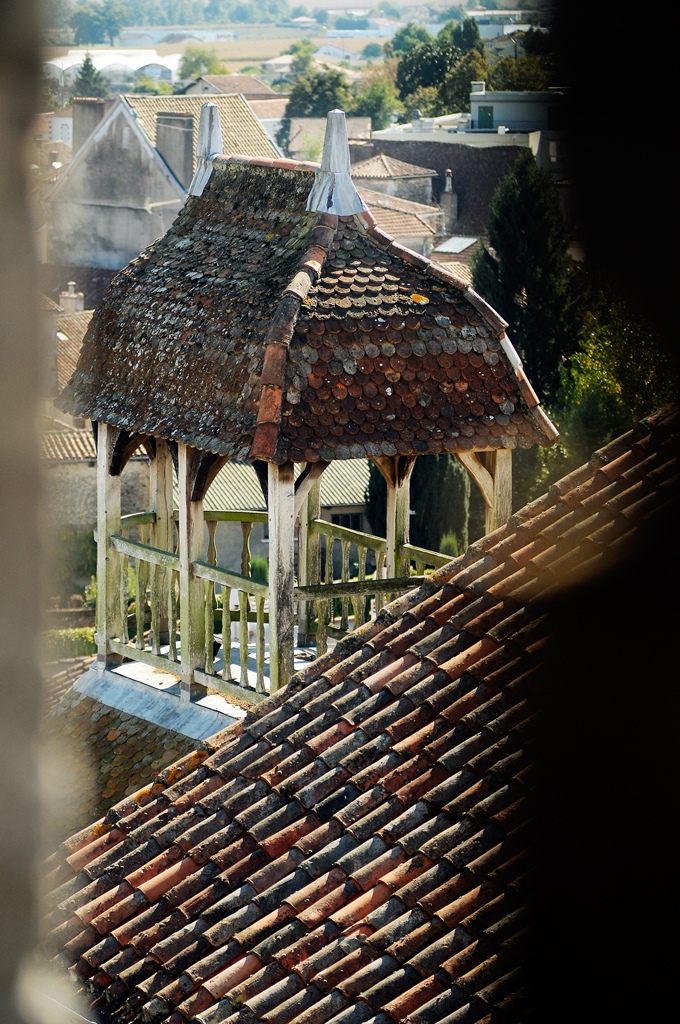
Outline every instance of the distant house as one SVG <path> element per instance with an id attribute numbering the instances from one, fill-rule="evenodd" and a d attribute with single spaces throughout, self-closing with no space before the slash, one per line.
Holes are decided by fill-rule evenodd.
<path id="1" fill-rule="evenodd" d="M 194 169 L 199 117 L 203 99 L 199 96 L 150 96 L 122 95 L 109 108 L 102 100 L 75 100 L 74 105 L 74 158 L 44 202 L 47 225 L 47 261 L 54 264 L 66 263 L 92 267 L 120 268 L 167 229 L 184 203 Z M 221 95 L 212 97 L 220 113 L 226 152 L 269 158 L 280 155 L 242 96 Z M 90 131 L 81 130 L 83 120 Z"/>
<path id="2" fill-rule="evenodd" d="M 484 82 L 472 82 L 470 96 L 471 118 L 471 128 L 475 130 L 496 131 L 504 128 L 512 132 L 530 132 L 561 129 L 563 125 L 565 94 L 559 90 L 551 90 L 530 92 L 524 91 L 487 91 Z"/>
<path id="3" fill-rule="evenodd" d="M 248 100 L 267 97 L 280 98 L 281 94 L 255 76 L 247 74 L 219 74 L 214 75 L 203 75 L 190 83 L 181 91 L 186 95 L 242 95 Z"/>
<path id="4" fill-rule="evenodd" d="M 441 211 L 439 207 L 426 205 L 366 188 L 360 187 L 359 192 L 379 228 L 389 234 L 401 244 L 416 252 L 428 255 L 440 231 Z"/>
<path id="5" fill-rule="evenodd" d="M 433 202 L 432 178 L 438 174 L 435 170 L 401 161 L 382 153 L 378 153 L 374 156 L 352 165 L 352 176 L 359 191 L 364 186 L 379 192 L 428 205 Z"/>

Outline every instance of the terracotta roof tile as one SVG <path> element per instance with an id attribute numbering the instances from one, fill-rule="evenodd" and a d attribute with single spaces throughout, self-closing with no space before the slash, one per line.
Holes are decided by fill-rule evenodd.
<path id="1" fill-rule="evenodd" d="M 116 277 L 92 320 L 76 371 L 58 402 L 65 410 L 140 432 L 167 437 L 240 460 L 261 457 L 277 462 L 330 461 L 371 456 L 532 446 L 553 443 L 557 433 L 542 412 L 522 370 L 513 369 L 503 322 L 476 294 L 425 258 L 393 242 L 368 213 L 340 218 L 305 211 L 314 166 L 260 159 L 218 158 L 203 196 L 190 198 L 170 231 Z M 206 406 L 206 386 L 213 399 Z"/>
<path id="2" fill-rule="evenodd" d="M 559 557 L 563 562 L 599 534 L 602 507 L 634 529 L 677 496 L 676 469 L 677 419 L 664 414 L 645 421 L 623 444 L 615 442 L 500 529 L 439 571 L 422 587 L 388 608 L 378 628 L 365 629 L 359 649 L 383 660 L 379 669 L 401 664 L 400 628 L 427 669 L 394 694 L 388 689 L 420 663 L 389 677 L 373 696 L 360 682 L 344 686 L 356 666 L 356 636 L 337 645 L 330 681 L 327 657 L 309 665 L 283 690 L 222 736 L 214 753 L 169 769 L 155 785 L 156 798 L 142 807 L 128 800 L 71 840 L 51 860 L 74 879 L 56 889 L 50 921 L 52 950 L 101 1003 L 110 1020 L 167 1024 L 250 1024 L 301 1021 L 343 1024 L 453 1024 L 524 1020 L 529 1010 L 527 908 L 540 751 L 535 743 L 550 615 L 530 598 Z M 507 594 L 490 600 L 481 587 L 509 560 L 525 567 L 502 578 Z M 556 554 L 527 590 L 523 570 L 551 551 Z M 638 479 L 630 471 L 644 464 L 649 504 L 635 502 Z M 619 486 L 614 509 L 604 466 L 612 467 Z M 624 453 L 642 441 L 645 462 Z M 359 700 L 337 716 L 353 689 Z"/>
<path id="3" fill-rule="evenodd" d="M 273 159 L 279 154 L 242 95 L 220 95 L 210 95 L 209 100 L 217 106 L 221 120 L 225 155 L 247 152 L 248 156 Z M 122 96 L 122 101 L 128 105 L 154 147 L 156 146 L 156 126 L 158 113 L 180 113 L 193 115 L 193 153 L 197 153 L 198 133 L 202 105 L 206 102 L 206 95 L 181 95 L 159 96 L 129 94 Z"/>
<path id="4" fill-rule="evenodd" d="M 381 153 L 352 165 L 352 176 L 358 178 L 379 178 L 432 177 L 438 175 L 435 170 L 408 163 L 389 156 Z"/>

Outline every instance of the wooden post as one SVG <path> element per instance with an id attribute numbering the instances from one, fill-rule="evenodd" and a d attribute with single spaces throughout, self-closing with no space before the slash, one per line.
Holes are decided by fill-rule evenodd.
<path id="1" fill-rule="evenodd" d="M 308 493 L 300 513 L 300 521 L 298 555 L 298 579 L 301 586 L 320 584 L 321 548 L 321 535 L 311 530 L 310 525 L 314 520 L 320 518 L 320 479 L 317 479 Z M 311 601 L 300 601 L 298 609 L 298 645 L 306 645 L 310 641 L 315 603 Z"/>
<path id="2" fill-rule="evenodd" d="M 111 534 L 120 533 L 121 513 L 121 481 L 119 475 L 112 475 L 111 469 L 118 430 L 100 422 L 98 426 L 97 471 L 97 491 L 98 501 L 97 524 L 97 596 L 96 619 L 97 661 L 100 669 L 120 664 L 121 658 L 109 650 L 109 639 L 122 637 L 121 556 L 110 545 Z"/>
<path id="3" fill-rule="evenodd" d="M 486 453 L 486 465 L 494 479 L 494 499 L 492 509 L 486 508 L 485 531 L 489 533 L 508 522 L 512 514 L 512 451 L 508 449 L 499 449 Z"/>
<path id="4" fill-rule="evenodd" d="M 168 552 L 174 552 L 173 496 L 173 471 L 171 454 L 167 442 L 157 438 L 155 454 L 150 466 L 150 493 L 152 508 L 156 515 L 154 527 L 153 542 L 154 546 Z M 159 565 L 152 568 L 151 589 L 152 629 L 152 649 L 155 654 L 160 654 L 161 643 L 168 643 L 168 607 L 169 579 L 172 571 Z"/>
<path id="5" fill-rule="evenodd" d="M 290 461 L 281 465 L 269 464 L 268 474 L 269 526 L 269 619 L 270 675 L 272 692 L 288 682 L 293 672 L 294 622 L 294 539 L 295 506 L 294 467 Z"/>
<path id="6" fill-rule="evenodd" d="M 409 543 L 410 529 L 410 479 L 415 463 L 415 457 L 404 457 L 396 456 L 392 458 L 382 457 L 373 459 L 386 481 L 387 487 L 386 538 L 386 575 L 387 579 L 409 575 L 409 560 L 400 554 L 402 545 Z"/>
<path id="7" fill-rule="evenodd" d="M 456 457 L 470 474 L 481 491 L 485 504 L 485 534 L 489 533 L 506 523 L 512 515 L 512 451 L 507 448 L 480 453 L 470 452 L 458 452 Z"/>
<path id="8" fill-rule="evenodd" d="M 180 630 L 182 675 L 181 682 L 181 700 L 188 702 L 196 691 L 195 674 L 196 669 L 203 669 L 205 664 L 205 634 L 204 589 L 202 580 L 193 574 L 192 563 L 204 557 L 204 540 L 203 500 L 192 500 L 196 472 L 201 453 L 180 443 L 179 448 L 179 564 L 180 586 Z"/>

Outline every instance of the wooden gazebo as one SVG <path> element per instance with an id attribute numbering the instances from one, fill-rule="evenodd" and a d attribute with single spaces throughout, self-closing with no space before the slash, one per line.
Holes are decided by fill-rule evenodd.
<path id="1" fill-rule="evenodd" d="M 98 423 L 98 651 L 102 667 L 128 650 L 121 613 L 122 558 L 141 557 L 148 563 L 152 611 L 152 650 L 137 642 L 140 660 L 160 661 L 161 634 L 167 629 L 167 578 L 178 575 L 182 692 L 188 700 L 198 679 L 205 682 L 207 645 L 206 582 L 240 585 L 206 558 L 202 500 L 212 479 L 227 459 L 253 461 L 267 499 L 269 530 L 269 628 L 272 689 L 286 681 L 292 672 L 294 601 L 304 595 L 310 548 L 302 543 L 297 595 L 294 577 L 294 529 L 298 515 L 303 527 L 314 519 L 319 476 L 332 459 L 371 458 L 381 470 L 389 487 L 385 574 L 389 578 L 408 577 L 409 476 L 419 454 L 452 452 L 474 476 L 485 496 L 488 531 L 507 520 L 511 512 L 511 456 L 513 448 L 553 444 L 558 434 L 542 410 L 505 331 L 506 324 L 475 292 L 424 257 L 401 246 L 377 228 L 352 183 L 343 112 L 330 112 L 322 164 L 221 156 L 216 107 L 204 105 L 200 160 L 187 202 L 170 230 L 117 275 L 93 316 L 77 369 L 59 401 L 64 409 Z M 151 454 L 151 544 L 121 540 L 120 472 L 141 442 Z M 172 458 L 179 478 L 178 544 L 173 543 Z M 241 585 L 263 602 L 264 593 Z M 295 481 L 295 464 L 305 464 Z"/>

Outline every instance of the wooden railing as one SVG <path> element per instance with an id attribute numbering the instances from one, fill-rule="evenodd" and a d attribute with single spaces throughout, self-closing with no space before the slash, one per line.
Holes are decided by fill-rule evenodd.
<path id="1" fill-rule="evenodd" d="M 258 702 L 267 694 L 266 663 L 269 587 L 250 578 L 251 563 L 250 542 L 253 523 L 268 521 L 266 512 L 230 511 L 207 511 L 203 514 L 208 534 L 204 558 L 191 562 L 192 575 L 204 584 L 205 643 L 203 667 L 195 672 L 196 683 L 226 695 Z M 302 561 L 309 569 L 294 591 L 299 627 L 306 643 L 315 642 L 317 655 L 326 652 L 329 637 L 338 638 L 377 614 L 386 601 L 420 583 L 427 568 L 446 564 L 448 556 L 411 545 L 403 545 L 400 555 L 408 560 L 416 574 L 393 579 L 385 579 L 386 540 L 316 518 L 308 524 L 307 542 L 319 555 Z M 180 637 L 180 564 L 177 529 L 171 529 L 173 551 L 156 546 L 156 517 L 153 511 L 122 517 L 120 533 L 111 535 L 111 546 L 119 553 L 121 566 L 120 602 L 122 635 L 109 641 L 111 652 L 180 676 L 182 667 Z M 220 523 L 239 523 L 242 531 L 241 574 L 217 565 L 216 531 Z M 217 653 L 216 636 L 221 640 L 221 663 Z"/>

